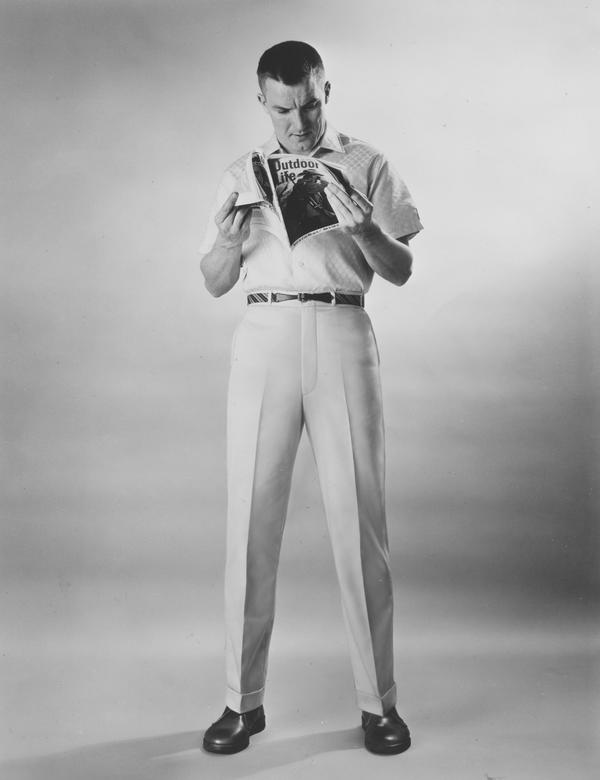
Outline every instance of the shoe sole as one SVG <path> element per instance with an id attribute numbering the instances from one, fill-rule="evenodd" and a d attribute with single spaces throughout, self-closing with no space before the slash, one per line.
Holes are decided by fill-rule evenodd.
<path id="1" fill-rule="evenodd" d="M 394 755 L 402 753 L 409 749 L 411 745 L 410 739 L 408 742 L 397 744 L 399 745 L 378 745 L 376 746 L 369 744 L 365 741 L 365 748 L 372 753 L 382 755 Z"/>
<path id="2" fill-rule="evenodd" d="M 249 747 L 250 742 L 249 737 L 252 736 L 263 731 L 266 726 L 266 721 L 262 720 L 257 722 L 249 732 L 249 736 L 245 742 L 236 745 L 232 745 L 213 743 L 204 739 L 203 742 L 203 748 L 208 752 L 226 755 L 234 754 L 240 752 Z"/>

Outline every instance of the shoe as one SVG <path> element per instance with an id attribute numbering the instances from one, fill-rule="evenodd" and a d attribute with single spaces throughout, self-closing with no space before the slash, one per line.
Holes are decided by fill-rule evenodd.
<path id="1" fill-rule="evenodd" d="M 362 711 L 362 727 L 365 732 L 365 746 L 370 752 L 387 755 L 402 753 L 410 747 L 411 741 L 409 729 L 394 707 L 383 716 Z"/>
<path id="2" fill-rule="evenodd" d="M 226 707 L 221 717 L 206 730 L 203 740 L 203 746 L 206 751 L 214 753 L 229 754 L 240 752 L 249 746 L 249 737 L 265 729 L 265 717 L 262 705 L 257 708 L 244 713 L 238 713 Z"/>

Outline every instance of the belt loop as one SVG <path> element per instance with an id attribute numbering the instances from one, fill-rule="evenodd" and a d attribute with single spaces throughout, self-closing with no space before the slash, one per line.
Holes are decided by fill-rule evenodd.
<path id="1" fill-rule="evenodd" d="M 271 304 L 273 303 L 273 295 L 274 295 L 272 290 L 269 290 L 268 293 L 268 303 Z"/>
<path id="2" fill-rule="evenodd" d="M 336 297 L 336 293 L 334 290 L 330 290 L 330 293 L 332 297 L 330 304 L 331 305 L 335 306 L 337 302 Z"/>

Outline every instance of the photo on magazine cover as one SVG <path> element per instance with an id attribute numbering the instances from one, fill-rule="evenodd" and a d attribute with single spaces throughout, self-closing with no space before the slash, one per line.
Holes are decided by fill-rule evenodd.
<path id="1" fill-rule="evenodd" d="M 298 172 L 285 169 L 286 162 L 277 158 L 272 158 L 268 161 L 279 205 L 290 243 L 292 247 L 299 240 L 309 234 L 336 226 L 338 221 L 326 194 L 328 183 L 327 171 L 316 161 L 306 161 L 307 167 Z"/>

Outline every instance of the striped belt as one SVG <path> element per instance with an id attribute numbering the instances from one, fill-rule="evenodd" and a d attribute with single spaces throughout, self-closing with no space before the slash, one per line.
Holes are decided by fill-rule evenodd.
<path id="1" fill-rule="evenodd" d="M 260 303 L 274 303 L 291 300 L 298 300 L 302 303 L 308 301 L 319 301 L 335 305 L 340 304 L 346 304 L 364 307 L 364 295 L 360 294 L 349 294 L 336 292 L 310 293 L 305 293 L 301 292 L 292 294 L 268 291 L 270 292 L 259 292 L 247 294 L 247 304 Z"/>

